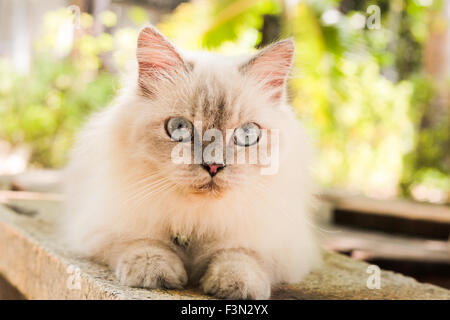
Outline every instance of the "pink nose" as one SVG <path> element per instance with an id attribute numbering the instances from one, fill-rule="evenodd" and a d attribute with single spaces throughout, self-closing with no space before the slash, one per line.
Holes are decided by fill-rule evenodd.
<path id="1" fill-rule="evenodd" d="M 202 163 L 203 168 L 208 171 L 208 172 L 211 176 L 212 177 L 216 175 L 222 168 L 223 170 L 224 165 L 220 164 L 212 163 L 214 164 L 208 164 L 204 163 L 203 165 Z"/>

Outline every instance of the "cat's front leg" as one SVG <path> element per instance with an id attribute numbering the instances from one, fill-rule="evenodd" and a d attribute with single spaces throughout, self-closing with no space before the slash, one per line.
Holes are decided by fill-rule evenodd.
<path id="1" fill-rule="evenodd" d="M 141 287 L 153 289 L 156 288 L 181 289 L 186 285 L 188 279 L 186 271 L 182 260 L 174 248 L 167 244 L 161 241 L 140 241 L 136 242 L 132 242 L 120 246 L 120 253 L 118 253 L 113 264 L 114 271 L 121 284 L 134 287 Z"/>
<path id="2" fill-rule="evenodd" d="M 269 299 L 271 292 L 271 283 L 269 275 L 256 255 L 252 252 L 242 249 L 225 249 L 217 252 L 213 255 L 207 268 L 205 273 L 200 281 L 200 286 L 205 293 L 221 298 L 230 299 Z"/>

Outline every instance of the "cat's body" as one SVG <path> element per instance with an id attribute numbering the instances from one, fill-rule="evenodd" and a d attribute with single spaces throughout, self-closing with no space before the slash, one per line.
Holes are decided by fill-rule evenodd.
<path id="1" fill-rule="evenodd" d="M 81 133 L 73 152 L 66 176 L 66 211 L 61 228 L 67 243 L 73 251 L 109 265 L 123 284 L 152 288 L 181 288 L 189 282 L 200 287 L 207 293 L 226 298 L 269 298 L 271 283 L 298 282 L 320 261 L 319 253 L 311 232 L 308 218 L 313 199 L 308 169 L 311 159 L 311 152 L 307 137 L 284 98 L 284 81 L 292 60 L 293 49 L 291 41 L 280 42 L 252 59 L 246 58 L 232 59 L 206 53 L 188 58 L 182 57 L 155 29 L 147 28 L 141 32 L 138 48 L 139 75 L 135 85 L 128 85 L 115 104 L 93 117 Z M 167 134 L 167 118 L 181 117 L 192 122 L 200 120 L 202 128 L 193 126 L 200 132 L 212 128 L 223 130 L 253 121 L 262 128 L 279 129 L 279 169 L 275 175 L 260 175 L 260 164 L 228 165 L 214 175 L 200 164 L 174 164 L 170 156 L 175 143 Z M 271 144 L 262 137 L 259 142 L 260 147 Z M 276 58 L 284 60 L 277 66 Z"/>

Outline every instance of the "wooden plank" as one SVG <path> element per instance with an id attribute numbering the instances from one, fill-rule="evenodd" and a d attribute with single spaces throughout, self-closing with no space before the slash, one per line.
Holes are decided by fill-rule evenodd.
<path id="1" fill-rule="evenodd" d="M 438 263 L 448 263 L 450 272 L 450 244 L 448 241 L 436 240 L 408 237 L 403 237 L 382 232 L 366 231 L 346 227 L 326 225 L 320 227 L 330 230 L 322 235 L 321 244 L 326 248 L 334 251 L 350 253 L 352 257 L 361 260 L 369 260 L 375 258 L 381 258 L 398 260 L 419 261 Z"/>
<path id="2" fill-rule="evenodd" d="M 342 210 L 360 212 L 364 212 L 376 215 L 391 216 L 413 220 L 423 220 L 432 221 L 440 223 L 450 224 L 450 207 L 446 205 L 442 205 L 416 202 L 411 200 L 401 199 L 385 199 L 381 200 L 358 195 L 354 195 L 347 193 L 331 190 L 329 190 L 322 193 L 319 198 L 330 203 L 337 209 Z"/>
<path id="3" fill-rule="evenodd" d="M 377 265 L 383 269 L 390 270 L 414 277 L 420 281 L 431 283 L 450 289 L 450 242 L 409 237 L 404 237 L 381 232 L 367 231 L 347 227 L 328 225 L 322 225 L 328 232 L 324 233 L 322 239 L 322 244 L 325 248 L 346 254 L 355 259 Z"/>
<path id="4" fill-rule="evenodd" d="M 31 200 L 54 201 L 62 201 L 64 197 L 60 194 L 56 193 L 44 193 L 36 192 L 22 191 L 18 191 L 0 190 L 0 203 L 6 203 L 12 200 Z"/>
<path id="5" fill-rule="evenodd" d="M 332 218 L 335 224 L 340 225 L 357 227 L 372 230 L 376 230 L 393 233 L 399 233 L 412 236 L 417 236 L 435 239 L 448 240 L 450 233 L 450 207 L 443 205 L 420 203 L 414 201 L 401 199 L 390 199 L 382 200 L 370 198 L 359 195 L 350 194 L 343 192 L 328 190 L 319 196 L 320 199 L 330 204 L 332 208 Z"/>

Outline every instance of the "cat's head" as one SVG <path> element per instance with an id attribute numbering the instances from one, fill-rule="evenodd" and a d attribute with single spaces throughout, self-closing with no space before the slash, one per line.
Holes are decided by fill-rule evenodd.
<path id="1" fill-rule="evenodd" d="M 137 52 L 138 70 L 138 81 L 136 97 L 125 107 L 124 128 L 130 157 L 138 158 L 143 172 L 148 168 L 148 175 L 155 174 L 163 185 L 182 192 L 201 195 L 220 195 L 231 189 L 237 190 L 250 184 L 259 184 L 264 174 L 264 169 L 276 165 L 266 161 L 277 161 L 282 155 L 270 153 L 283 153 L 283 143 L 289 139 L 288 126 L 294 115 L 285 104 L 286 81 L 292 64 L 295 43 L 290 39 L 280 41 L 249 57 L 227 57 L 207 52 L 191 54 L 181 52 L 153 27 L 143 28 L 139 35 Z M 264 154 L 269 156 L 262 160 Z"/>

